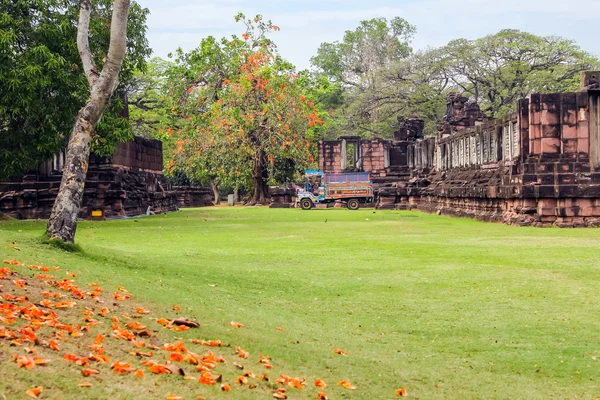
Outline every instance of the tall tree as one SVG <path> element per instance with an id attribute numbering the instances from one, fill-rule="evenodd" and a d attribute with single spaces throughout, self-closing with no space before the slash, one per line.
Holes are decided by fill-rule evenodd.
<path id="1" fill-rule="evenodd" d="M 260 15 L 253 19 L 248 19 L 240 13 L 235 20 L 245 22 L 247 31 L 239 37 L 218 41 L 213 38 L 204 39 L 199 48 L 187 54 L 180 52 L 171 80 L 174 118 L 173 125 L 166 133 L 172 139 L 174 155 L 168 166 L 168 170 L 185 169 L 193 175 L 205 173 L 211 179 L 234 184 L 247 184 L 252 192 L 249 204 L 263 204 L 268 198 L 268 181 L 275 176 L 275 169 L 287 163 L 297 170 L 314 162 L 314 136 L 319 125 L 323 124 L 318 111 L 307 96 L 302 81 L 292 65 L 280 58 L 272 41 L 267 36 L 267 32 L 280 30 L 270 22 L 265 22 Z"/>
<path id="2" fill-rule="evenodd" d="M 367 87 L 373 83 L 369 78 L 370 73 L 389 66 L 393 63 L 410 55 L 412 51 L 410 44 L 416 28 L 401 17 L 395 17 L 389 21 L 384 18 L 374 18 L 370 20 L 363 20 L 354 31 L 346 31 L 342 42 L 322 43 L 316 54 L 311 60 L 312 65 L 331 79 L 349 85 L 361 87 Z"/>
<path id="3" fill-rule="evenodd" d="M 130 0 L 115 0 L 110 30 L 110 45 L 101 72 L 98 72 L 90 46 L 89 37 L 89 27 L 92 8 L 91 0 L 81 0 L 79 20 L 77 35 L 77 46 L 92 95 L 86 105 L 82 108 L 77 116 L 69 141 L 65 167 L 60 187 L 47 227 L 47 231 L 51 238 L 58 239 L 68 242 L 74 242 L 78 215 L 81 205 L 88 166 L 91 145 L 94 131 L 110 99 L 118 85 L 118 78 L 125 56 L 127 43 L 126 38 Z"/>
<path id="4" fill-rule="evenodd" d="M 411 41 L 416 29 L 403 18 L 395 17 L 389 21 L 384 18 L 374 18 L 370 20 L 361 21 L 358 27 L 354 30 L 346 32 L 341 42 L 323 43 L 310 61 L 317 73 L 326 76 L 332 85 L 338 84 L 343 91 L 343 106 L 330 111 L 334 114 L 333 123 L 329 124 L 328 136 L 350 131 L 357 135 L 386 137 L 392 134 L 394 115 L 390 120 L 389 110 L 379 98 L 379 93 L 388 89 L 390 82 L 381 79 L 381 71 L 385 71 L 412 54 Z"/>

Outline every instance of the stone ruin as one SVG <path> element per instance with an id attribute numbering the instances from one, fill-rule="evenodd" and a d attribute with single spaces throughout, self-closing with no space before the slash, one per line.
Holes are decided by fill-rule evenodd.
<path id="1" fill-rule="evenodd" d="M 137 136 L 131 143 L 119 143 L 114 154 L 108 157 L 91 156 L 85 185 L 84 196 L 79 216 L 83 218 L 90 218 L 93 211 L 102 211 L 104 217 L 120 217 L 144 215 L 149 211 L 153 213 L 167 212 L 186 207 L 198 207 L 212 205 L 213 194 L 209 189 L 194 187 L 174 187 L 166 183 L 163 174 L 163 158 L 162 143 L 157 140 L 148 140 Z M 14 218 L 23 219 L 48 219 L 61 183 L 62 171 L 65 161 L 65 151 L 54 154 L 52 159 L 39 165 L 37 169 L 12 182 L 0 182 L 0 212 Z"/>
<path id="2" fill-rule="evenodd" d="M 600 226 L 600 78 L 600 72 L 583 72 L 580 91 L 572 93 L 534 94 L 517 102 L 517 112 L 504 118 L 487 120 L 476 103 L 455 93 L 450 94 L 443 124 L 435 137 L 423 137 L 423 121 L 413 118 L 399 118 L 394 140 L 371 139 L 367 140 L 350 136 L 331 141 L 319 141 L 319 168 L 325 172 L 364 171 L 371 172 L 379 209 L 414 209 L 448 215 L 473 217 L 481 220 L 526 226 Z"/>

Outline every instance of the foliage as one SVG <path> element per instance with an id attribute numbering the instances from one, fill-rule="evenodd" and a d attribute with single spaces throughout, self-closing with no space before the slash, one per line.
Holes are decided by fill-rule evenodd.
<path id="1" fill-rule="evenodd" d="M 600 68 L 600 62 L 581 49 L 572 40 L 551 36 L 543 37 L 516 30 L 506 30 L 475 40 L 457 39 L 442 47 L 410 53 L 409 41 L 414 29 L 405 22 L 399 25 L 406 27 L 402 49 L 389 59 L 365 56 L 365 41 L 352 40 L 365 32 L 365 27 L 373 21 L 363 21 L 357 30 L 346 34 L 343 43 L 324 43 L 312 61 L 317 73 L 323 75 L 333 84 L 341 82 L 343 104 L 330 112 L 333 117 L 325 135 L 333 138 L 343 133 L 363 136 L 391 138 L 395 129 L 397 116 L 416 116 L 425 119 L 427 135 L 435 133 L 445 110 L 446 99 L 449 92 L 456 91 L 477 100 L 488 117 L 500 117 L 515 111 L 516 100 L 535 92 L 561 92 L 577 90 L 578 74 L 580 70 Z M 384 55 L 387 42 L 379 35 L 371 35 L 380 39 L 374 48 Z M 360 60 L 369 67 L 357 67 Z M 369 64 L 364 60 L 378 60 Z M 378 31 L 383 31 L 383 24 Z"/>
<path id="2" fill-rule="evenodd" d="M 324 43 L 319 48 L 316 56 L 310 60 L 318 75 L 328 78 L 331 85 L 337 85 L 339 92 L 335 99 L 342 99 L 343 103 L 336 102 L 337 108 L 331 108 L 330 113 L 333 121 L 328 124 L 326 136 L 332 138 L 345 133 L 370 137 L 371 136 L 390 137 L 393 133 L 397 109 L 387 97 L 381 97 L 381 93 L 387 91 L 390 82 L 382 79 L 382 73 L 411 55 L 412 49 L 409 42 L 417 29 L 399 16 L 388 21 L 385 17 L 362 21 L 354 31 L 346 31 L 342 42 Z"/>
<path id="3" fill-rule="evenodd" d="M 35 167 L 37 162 L 48 158 L 65 144 L 75 116 L 89 95 L 89 88 L 82 70 L 75 40 L 79 1 L 71 0 L 30 1 L 26 0 L 0 0 L 0 177 L 4 178 L 22 173 L 25 168 Z M 146 57 L 151 53 L 145 38 L 147 11 L 134 2 L 131 7 L 128 34 L 127 57 L 121 75 L 121 82 L 125 83 L 130 79 L 135 69 L 143 69 Z M 115 117 L 122 112 L 122 105 L 115 98 L 94 142 L 94 151 L 103 154 L 112 152 L 116 141 L 129 138 L 131 134 L 126 121 L 119 120 Z M 108 39 L 112 0 L 93 1 L 94 7 L 90 28 L 91 38 L 90 45 L 100 66 L 108 48 Z"/>
<path id="4" fill-rule="evenodd" d="M 179 49 L 174 66 L 168 70 L 169 87 L 168 98 L 172 114 L 171 126 L 163 132 L 174 155 L 167 167 L 170 174 L 182 169 L 187 175 L 202 179 L 218 180 L 222 184 L 248 186 L 254 188 L 253 201 L 264 202 L 267 182 L 276 177 L 275 170 L 284 164 L 290 166 L 289 173 L 277 179 L 292 179 L 291 173 L 314 163 L 314 141 L 323 122 L 306 89 L 308 81 L 297 74 L 293 66 L 278 55 L 274 44 L 267 36 L 267 32 L 280 30 L 270 22 L 264 22 L 260 15 L 251 20 L 240 14 L 235 18 L 246 23 L 246 33 L 219 41 L 212 37 L 205 38 L 198 48 L 186 53 Z"/>
<path id="5" fill-rule="evenodd" d="M 374 83 L 364 77 L 369 77 L 369 73 L 388 66 L 408 56 L 412 52 L 410 41 L 416 30 L 414 26 L 410 25 L 407 21 L 399 17 L 395 17 L 388 22 L 386 18 L 376 18 L 361 21 L 359 26 L 353 31 L 346 31 L 342 42 L 323 43 L 318 50 L 316 56 L 311 59 L 311 63 L 316 67 L 318 71 L 324 74 L 332 80 L 346 84 L 361 87 Z"/>
<path id="6" fill-rule="evenodd" d="M 600 61 L 584 51 L 572 40 L 554 36 L 538 36 L 517 30 L 508 29 L 476 40 L 457 39 L 451 42 L 440 50 L 444 57 L 442 61 L 445 65 L 445 74 L 454 88 L 477 100 L 488 117 L 498 117 L 515 111 L 515 105 L 517 100 L 535 92 L 558 92 L 575 91 L 578 87 L 580 71 L 600 67 Z"/>
<path id="7" fill-rule="evenodd" d="M 167 81 L 166 74 L 167 70 L 173 66 L 172 62 L 157 57 L 149 60 L 144 71 L 136 70 L 132 79 L 125 87 L 128 99 L 130 118 L 134 135 L 149 138 L 157 138 L 159 130 L 169 121 L 170 114 L 166 100 L 167 88 Z"/>

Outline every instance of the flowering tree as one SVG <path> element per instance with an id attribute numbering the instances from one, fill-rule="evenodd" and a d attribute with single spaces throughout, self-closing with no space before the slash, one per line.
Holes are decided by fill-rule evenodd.
<path id="1" fill-rule="evenodd" d="M 170 85 L 171 117 L 170 125 L 163 133 L 173 156 L 166 168 L 169 172 L 184 171 L 190 176 L 207 178 L 214 182 L 249 185 L 253 189 L 249 204 L 263 204 L 268 196 L 268 183 L 278 165 L 292 163 L 297 170 L 313 164 L 317 126 L 324 124 L 313 103 L 305 97 L 305 88 L 291 64 L 280 58 L 273 42 L 267 38 L 267 32 L 280 30 L 270 22 L 265 22 L 260 15 L 253 19 L 246 19 L 243 14 L 237 14 L 236 21 L 243 21 L 247 31 L 239 37 L 217 41 L 212 36 L 202 41 L 200 47 L 186 54 L 179 50 L 176 64 L 168 73 Z"/>

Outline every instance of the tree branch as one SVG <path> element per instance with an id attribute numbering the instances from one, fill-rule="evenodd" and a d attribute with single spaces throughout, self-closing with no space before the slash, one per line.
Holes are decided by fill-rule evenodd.
<path id="1" fill-rule="evenodd" d="M 114 91 L 118 84 L 118 77 L 126 51 L 126 39 L 128 19 L 128 15 L 130 4 L 130 0 L 115 0 L 114 5 L 111 24 L 111 32 L 109 50 L 102 70 L 101 77 L 109 85 L 109 90 Z M 82 2 L 91 0 L 81 0 Z"/>
<path id="2" fill-rule="evenodd" d="M 80 10 L 77 34 L 77 45 L 80 57 L 82 61 L 85 74 L 91 89 L 93 87 L 99 76 L 94 64 L 93 57 L 89 45 L 89 23 L 91 15 L 91 0 L 80 0 Z"/>

